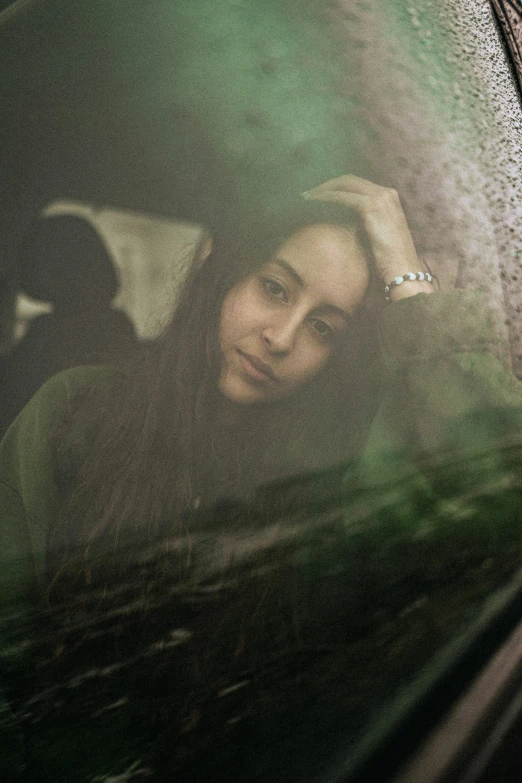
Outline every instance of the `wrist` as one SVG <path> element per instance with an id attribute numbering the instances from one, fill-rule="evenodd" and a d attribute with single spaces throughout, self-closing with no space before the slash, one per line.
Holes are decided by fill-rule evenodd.
<path id="1" fill-rule="evenodd" d="M 426 281 L 417 281 L 404 281 L 401 285 L 391 288 L 388 296 L 390 301 L 396 301 L 422 293 L 431 294 L 435 292 L 433 284 Z"/>
<path id="2" fill-rule="evenodd" d="M 416 295 L 419 293 L 434 293 L 433 281 L 437 279 L 433 277 L 430 272 L 413 272 L 410 270 L 394 277 L 384 286 L 384 294 L 386 301 L 394 301 Z"/>

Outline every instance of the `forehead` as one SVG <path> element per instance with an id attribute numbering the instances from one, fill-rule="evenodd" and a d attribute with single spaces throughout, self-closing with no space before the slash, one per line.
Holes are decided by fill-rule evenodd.
<path id="1" fill-rule="evenodd" d="M 359 242 L 355 231 L 327 224 L 316 224 L 301 229 L 282 243 L 273 256 L 274 260 L 280 259 L 290 264 L 300 277 L 305 285 L 306 292 L 321 304 L 331 304 L 351 312 L 359 304 L 367 290 L 369 281 L 369 270 L 366 254 Z"/>

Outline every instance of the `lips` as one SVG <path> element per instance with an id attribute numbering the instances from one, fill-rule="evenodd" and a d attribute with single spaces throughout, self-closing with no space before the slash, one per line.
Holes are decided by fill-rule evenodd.
<path id="1" fill-rule="evenodd" d="M 270 365 L 257 357 L 249 354 L 237 349 L 237 351 L 242 360 L 243 366 L 249 376 L 257 380 L 268 380 L 266 379 L 276 380 L 275 376 Z"/>

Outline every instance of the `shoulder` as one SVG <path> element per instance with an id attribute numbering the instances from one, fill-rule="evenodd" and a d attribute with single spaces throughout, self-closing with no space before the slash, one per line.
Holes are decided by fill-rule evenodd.
<path id="1" fill-rule="evenodd" d="M 111 366 L 81 366 L 59 372 L 47 381 L 43 385 L 29 404 L 39 404 L 52 403 L 58 400 L 62 401 L 71 400 L 80 394 L 101 389 L 117 388 L 128 375 L 122 369 Z"/>
<path id="2" fill-rule="evenodd" d="M 46 381 L 40 389 L 23 409 L 8 429 L 0 445 L 0 479 L 12 483 L 14 474 L 18 485 L 23 477 L 29 478 L 29 472 L 44 464 L 51 463 L 53 449 L 53 438 L 56 433 L 70 431 L 70 426 L 84 406 L 80 401 L 92 400 L 90 408 L 99 412 L 103 406 L 94 404 L 96 399 L 109 398 L 124 381 L 126 375 L 122 370 L 112 367 L 94 366 L 90 367 L 79 367 L 61 372 Z"/>
<path id="3" fill-rule="evenodd" d="M 37 406 L 36 415 L 47 417 L 46 435 L 52 447 L 55 476 L 57 483 L 63 488 L 74 474 L 84 458 L 94 433 L 101 429 L 106 421 L 112 419 L 115 411 L 119 409 L 121 397 L 128 384 L 129 374 L 120 368 L 109 366 L 87 366 L 75 368 L 58 373 L 45 384 L 33 400 L 33 404 Z"/>
<path id="4" fill-rule="evenodd" d="M 85 399 L 106 397 L 115 393 L 123 383 L 126 377 L 126 373 L 118 367 L 101 366 L 84 366 L 72 368 L 58 373 L 45 382 L 19 416 L 26 419 L 36 416 L 42 421 L 49 421 L 72 414 L 80 399 Z"/>

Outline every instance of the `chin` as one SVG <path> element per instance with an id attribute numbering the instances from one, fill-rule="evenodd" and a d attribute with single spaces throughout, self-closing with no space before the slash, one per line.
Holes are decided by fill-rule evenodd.
<path id="1" fill-rule="evenodd" d="M 230 401 L 238 405 L 251 405 L 259 403 L 269 402 L 273 399 L 254 386 L 249 384 L 241 379 L 231 378 L 226 378 L 219 381 L 218 388 L 222 395 Z"/>
<path id="2" fill-rule="evenodd" d="M 266 401 L 268 401 L 267 398 L 262 395 L 246 391 L 238 390 L 233 390 L 223 387 L 219 387 L 221 394 L 230 401 L 238 405 L 250 405 Z"/>

